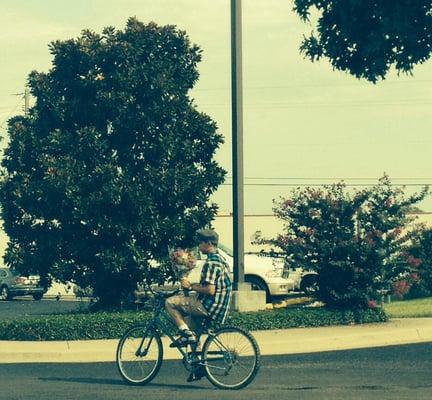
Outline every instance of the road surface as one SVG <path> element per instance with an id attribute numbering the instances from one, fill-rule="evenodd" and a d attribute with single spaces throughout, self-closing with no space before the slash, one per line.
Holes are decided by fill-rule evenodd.
<path id="1" fill-rule="evenodd" d="M 60 399 L 65 400 L 135 400 L 139 399 L 200 400 L 240 399 L 255 400 L 264 399 L 323 400 L 432 400 L 432 343 L 420 344 L 368 349 L 307 354 L 263 357 L 262 367 L 256 379 L 249 387 L 236 392 L 222 391 L 215 388 L 205 379 L 191 384 L 186 383 L 187 373 L 178 361 L 166 361 L 162 366 L 160 373 L 153 382 L 143 387 L 128 386 L 121 380 L 114 363 L 74 364 L 0 364 L 0 400 Z"/>

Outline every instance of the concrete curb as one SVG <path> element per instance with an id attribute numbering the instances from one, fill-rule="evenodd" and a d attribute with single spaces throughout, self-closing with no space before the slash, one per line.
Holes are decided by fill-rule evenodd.
<path id="1" fill-rule="evenodd" d="M 306 353 L 397 345 L 413 343 L 432 342 L 432 318 L 416 318 L 412 319 L 394 319 L 387 323 L 313 328 L 302 328 L 266 331 L 254 331 L 253 333 L 259 344 L 262 355 L 274 355 Z M 37 342 L 0 341 L 0 363 L 37 363 L 58 362 L 62 363 L 81 362 L 111 362 L 115 360 L 115 354 L 118 340 L 63 341 Z M 163 337 L 164 349 L 164 359 L 180 359 L 179 354 L 176 349 L 170 349 L 167 340 Z"/>

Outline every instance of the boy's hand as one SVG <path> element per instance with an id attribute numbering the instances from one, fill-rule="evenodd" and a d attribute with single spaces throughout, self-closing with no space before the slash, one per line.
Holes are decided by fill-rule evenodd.
<path id="1" fill-rule="evenodd" d="M 190 289 L 191 288 L 191 284 L 189 280 L 186 278 L 182 278 L 180 281 L 182 287 L 186 289 Z"/>

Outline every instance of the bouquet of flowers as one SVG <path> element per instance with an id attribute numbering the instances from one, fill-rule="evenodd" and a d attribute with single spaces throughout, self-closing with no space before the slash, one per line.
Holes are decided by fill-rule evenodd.
<path id="1" fill-rule="evenodd" d="M 183 278 L 187 277 L 192 270 L 196 265 L 196 260 L 193 254 L 189 251 L 184 249 L 179 248 L 170 253 L 170 257 L 176 277 L 179 281 Z M 187 297 L 188 292 L 186 289 L 184 292 Z"/>

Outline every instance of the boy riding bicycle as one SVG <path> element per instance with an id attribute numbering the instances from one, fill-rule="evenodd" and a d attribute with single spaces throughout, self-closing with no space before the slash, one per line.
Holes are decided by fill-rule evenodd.
<path id="1" fill-rule="evenodd" d="M 179 329 L 180 333 L 179 337 L 170 347 L 175 347 L 191 345 L 199 346 L 196 335 L 194 331 L 195 325 L 194 317 L 209 318 L 217 324 L 223 323 L 228 313 L 232 291 L 232 285 L 228 266 L 226 262 L 219 254 L 217 250 L 218 242 L 218 235 L 214 230 L 203 229 L 196 232 L 199 243 L 199 249 L 202 253 L 207 255 L 207 260 L 202 269 L 199 283 L 192 283 L 186 278 L 181 279 L 181 284 L 183 288 L 197 292 L 185 297 L 181 295 L 168 298 L 166 301 L 166 309 L 168 313 L 172 318 Z M 199 367 L 189 375 L 188 381 L 201 379 L 205 374 L 202 367 Z"/>

